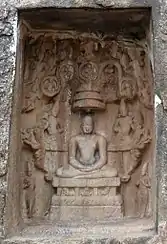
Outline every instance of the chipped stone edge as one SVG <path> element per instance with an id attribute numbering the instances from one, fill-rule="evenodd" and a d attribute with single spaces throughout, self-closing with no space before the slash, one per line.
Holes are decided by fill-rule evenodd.
<path id="1" fill-rule="evenodd" d="M 156 0 L 107 0 L 61 0 L 57 1 L 53 0 L 35 0 L 37 1 L 31 0 L 21 0 L 23 1 L 17 0 L 9 0 L 8 3 L 11 7 L 14 7 L 18 9 L 23 9 L 36 8 L 47 7 L 66 8 L 97 8 L 101 9 L 108 8 L 125 8 L 144 7 L 151 7 Z"/>
<path id="2" fill-rule="evenodd" d="M 124 1 L 119 1 L 119 3 L 115 0 L 105 1 L 108 2 L 104 4 L 100 4 L 95 1 L 91 0 L 89 1 L 85 0 L 81 3 L 80 1 L 74 1 L 70 0 L 64 1 L 56 1 L 48 0 L 50 1 L 45 0 L 40 3 L 38 2 L 40 1 L 28 0 L 21 1 L 19 0 L 9 0 L 7 5 L 6 1 L 0 0 L 2 1 L 0 4 L 2 8 L 7 9 L 12 9 L 13 13 L 16 12 L 16 9 L 32 8 L 47 7 L 69 8 L 76 7 L 88 7 L 103 8 L 101 9 L 108 7 L 112 8 L 125 7 L 125 8 L 130 7 L 148 7 L 152 6 L 154 0 L 144 1 L 146 0 L 136 1 L 132 1 L 128 0 Z M 12 70 L 10 73 L 10 77 L 11 89 L 10 94 L 8 94 L 10 98 L 10 107 L 12 103 L 13 86 L 15 78 L 16 47 L 17 37 L 17 18 L 12 22 L 14 36 L 13 34 L 11 45 L 10 47 L 10 51 L 12 54 Z M 167 240 L 167 233 L 166 226 L 167 226 L 166 222 L 162 224 L 164 227 L 159 226 L 159 234 L 154 237 L 153 239 L 148 242 L 148 244 L 155 243 L 162 243 L 162 241 Z M 6 188 L 7 186 L 6 179 L 2 178 L 0 178 L 0 185 L 3 189 L 6 194 Z M 8 146 L 9 144 L 9 139 L 10 121 L 11 114 L 9 114 L 9 119 L 7 122 L 7 135 Z M 162 103 L 160 98 L 156 94 L 155 97 L 156 102 L 155 106 L 156 108 Z M 5 168 L 7 165 L 7 158 L 4 162 Z M 2 227 L 2 231 L 1 234 L 3 235 L 4 231 L 4 227 Z M 11 108 L 10 111 L 11 113 Z M 8 154 L 7 157 L 8 159 Z M 6 170 L 5 173 L 6 175 Z"/>

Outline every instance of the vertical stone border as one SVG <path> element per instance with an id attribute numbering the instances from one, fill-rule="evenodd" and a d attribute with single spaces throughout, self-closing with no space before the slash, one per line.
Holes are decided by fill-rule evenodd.
<path id="1" fill-rule="evenodd" d="M 5 222 L 4 220 L 5 212 L 7 212 L 7 219 L 10 223 L 10 226 L 18 226 L 19 218 L 16 214 L 16 206 L 11 208 L 12 204 L 17 206 L 17 201 L 19 198 L 19 192 L 17 188 L 20 188 L 16 179 L 11 179 L 11 173 L 14 169 L 17 173 L 17 159 L 15 151 L 17 149 L 14 143 L 16 143 L 15 136 L 11 131 L 16 131 L 16 121 L 17 109 L 11 110 L 12 102 L 15 106 L 19 100 L 13 91 L 18 91 L 19 87 L 19 79 L 15 76 L 16 72 L 16 58 L 18 55 L 19 49 L 16 56 L 17 38 L 19 36 L 18 27 L 17 29 L 18 19 L 17 10 L 20 9 L 46 7 L 69 8 L 84 7 L 99 8 L 103 9 L 108 8 L 146 7 L 152 7 L 153 27 L 153 49 L 150 54 L 151 56 L 154 51 L 154 66 L 155 94 L 158 96 L 160 103 L 156 108 L 156 174 L 160 183 L 158 185 L 157 217 L 159 226 L 167 220 L 167 0 L 83 0 L 7 0 L 0 0 L 0 236 L 4 236 L 4 228 Z M 16 195 L 15 199 L 12 203 L 12 195 Z M 8 164 L 10 166 L 8 172 Z"/>
<path id="2" fill-rule="evenodd" d="M 9 143 L 11 120 L 11 110 L 12 112 L 11 106 L 13 98 L 13 89 L 15 78 L 16 69 L 15 71 L 16 56 L 17 34 L 17 11 L 9 6 L 2 0 L 0 3 L 0 236 L 4 236 L 4 221 L 6 201 L 7 189 L 7 177 L 8 167 L 9 147 Z"/>
<path id="3" fill-rule="evenodd" d="M 160 227 L 162 222 L 167 221 L 167 1 L 163 0 L 159 2 L 159 7 L 157 3 L 157 5 L 153 6 L 153 30 L 154 36 L 153 41 L 154 63 L 154 73 L 155 89 L 155 93 L 159 98 L 161 100 L 161 104 L 156 107 L 156 166 L 158 183 L 157 187 L 158 191 L 157 199 L 158 213 L 158 224 Z"/>

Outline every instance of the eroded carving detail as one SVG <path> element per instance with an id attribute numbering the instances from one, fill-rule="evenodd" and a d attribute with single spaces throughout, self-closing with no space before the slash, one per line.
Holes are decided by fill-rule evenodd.
<path id="1" fill-rule="evenodd" d="M 98 190 L 97 194 L 100 196 L 109 196 L 110 191 L 110 187 L 100 187 L 102 188 L 98 188 Z"/>
<path id="2" fill-rule="evenodd" d="M 117 117 L 113 128 L 115 133 L 115 147 L 116 145 L 115 151 L 118 151 L 122 152 L 122 160 L 124 171 L 124 175 L 122 178 L 123 181 L 129 181 L 131 175 L 138 165 L 140 163 L 142 150 L 145 148 L 148 143 L 150 143 L 151 139 L 149 132 L 149 130 L 144 129 L 142 125 L 137 122 L 131 112 L 128 112 L 127 106 L 124 100 L 125 99 L 122 99 L 120 105 L 119 113 Z M 113 150 L 114 152 L 114 147 L 113 149 L 111 144 L 111 150 Z"/>
<path id="3" fill-rule="evenodd" d="M 74 206 L 88 206 L 87 210 L 81 212 L 85 214 L 89 212 L 91 219 L 94 215 L 91 209 L 98 206 L 98 211 L 102 213 L 100 217 L 120 217 L 124 215 L 133 217 L 138 215 L 142 217 L 151 215 L 150 204 L 151 186 L 150 182 L 151 176 L 146 169 L 145 162 L 152 162 L 153 114 L 153 88 L 151 72 L 146 48 L 139 43 L 116 40 L 111 40 L 109 36 L 98 36 L 93 33 L 91 35 L 87 34 L 79 36 L 55 38 L 52 34 L 27 36 L 25 52 L 25 66 L 23 90 L 22 135 L 23 146 L 21 154 L 23 158 L 25 181 L 24 179 L 25 202 L 28 218 L 47 216 L 51 207 L 59 208 L 60 204 L 67 207 L 62 214 L 68 218 L 68 214 Z M 80 215 L 80 210 L 76 208 L 76 213 L 74 217 Z M 104 210 L 104 206 L 109 207 L 111 211 Z M 52 215 L 51 219 L 55 218 L 52 210 Z M 80 121 L 82 125 L 80 131 Z"/>
<path id="4" fill-rule="evenodd" d="M 94 130 L 93 121 L 92 117 L 90 115 L 86 115 L 83 119 L 82 124 L 82 134 L 78 135 L 74 137 L 70 140 L 69 149 L 69 167 L 66 169 L 62 167 L 57 170 L 57 176 L 71 178 L 69 177 L 80 178 L 90 178 L 109 177 L 113 177 L 117 176 L 117 170 L 107 165 L 107 144 L 106 140 L 103 136 L 96 134 L 92 131 Z"/>
<path id="5" fill-rule="evenodd" d="M 60 83 L 60 82 L 61 81 L 57 80 L 56 79 L 53 75 L 53 77 L 51 76 L 49 77 L 47 77 L 43 80 L 45 81 L 42 81 L 41 85 L 41 89 L 44 95 L 48 97 L 53 97 L 59 93 L 61 88 Z"/>
<path id="6" fill-rule="evenodd" d="M 149 167 L 150 167 L 149 162 L 145 162 L 142 167 L 140 177 L 139 183 L 138 181 L 136 185 L 138 188 L 138 212 L 140 217 L 149 216 L 150 216 L 151 208 L 151 197 L 150 193 L 151 185 L 151 180 L 150 176 Z"/>
<path id="7" fill-rule="evenodd" d="M 86 187 L 88 188 L 81 188 L 79 194 L 79 195 L 84 196 L 92 196 L 93 194 L 93 190 L 94 189 L 90 188 Z"/>
<path id="8" fill-rule="evenodd" d="M 34 214 L 35 198 L 35 180 L 33 175 L 32 168 L 30 168 L 30 162 L 26 162 L 26 166 L 25 175 L 23 183 L 23 187 L 25 190 L 25 204 L 27 212 L 27 214 L 28 218 L 32 218 Z"/>
<path id="9" fill-rule="evenodd" d="M 63 196 L 75 196 L 75 189 L 73 188 L 62 188 L 61 191 L 60 195 Z"/>

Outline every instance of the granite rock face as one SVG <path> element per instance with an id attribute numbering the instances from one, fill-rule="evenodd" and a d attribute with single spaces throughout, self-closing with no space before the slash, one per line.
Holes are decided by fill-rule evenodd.
<path id="1" fill-rule="evenodd" d="M 14 121 L 12 118 L 12 103 L 14 94 L 16 67 L 16 53 L 17 39 L 19 35 L 17 27 L 18 20 L 17 11 L 19 9 L 47 7 L 68 8 L 77 8 L 81 7 L 92 8 L 110 8 L 147 7 L 152 7 L 153 27 L 154 37 L 152 40 L 153 47 L 150 51 L 150 56 L 154 53 L 153 58 L 154 62 L 153 66 L 154 66 L 155 93 L 160 97 L 162 104 L 156 107 L 156 173 L 159 183 L 157 187 L 158 190 L 157 213 L 159 223 L 167 220 L 167 136 L 167 131 L 166 127 L 167 121 L 167 107 L 165 103 L 167 94 L 167 84 L 166 80 L 167 74 L 167 27 L 166 23 L 167 17 L 167 0 L 119 0 L 121 1 L 113 0 L 62 0 L 58 1 L 52 0 L 1 0 L 0 3 L 0 236 L 3 237 L 4 233 L 6 205 L 8 169 L 8 160 L 10 152 L 9 148 L 10 128 Z M 126 240 L 121 244 L 130 243 L 141 243 L 158 244 L 165 243 L 166 237 L 162 238 L 157 236 L 148 242 L 147 238 L 144 240 L 140 238 L 135 240 Z M 95 240 L 88 240 L 80 242 L 85 244 L 98 243 L 100 244 L 107 243 L 113 244 L 122 243 L 118 241 L 106 238 L 107 239 Z M 36 244 L 40 242 L 29 240 L 24 241 L 20 239 L 20 240 L 3 241 L 3 243 L 8 243 L 19 244 L 23 243 L 27 244 L 32 243 Z M 42 243 L 59 243 L 58 241 L 54 242 L 53 239 Z M 76 243 L 75 241 L 70 243 Z"/>
<path id="2" fill-rule="evenodd" d="M 2 242 L 4 244 L 26 244 L 30 243 L 35 244 L 41 243 L 46 244 L 63 243 L 63 244 L 67 243 L 76 244 L 96 244 L 94 243 L 103 244 L 148 244 L 154 235 L 154 231 L 150 229 L 151 225 L 147 225 L 144 231 L 140 230 L 143 228 L 140 219 L 137 225 L 133 223 L 128 223 L 128 222 L 120 224 L 103 223 L 95 222 L 85 224 L 70 224 L 70 222 L 65 226 L 58 225 L 54 226 L 50 226 L 48 230 L 46 225 L 35 228 L 31 227 L 28 228 L 23 231 L 22 236 L 14 237 L 7 239 Z M 154 239 L 158 240 L 156 235 Z"/>
<path id="3" fill-rule="evenodd" d="M 80 0 L 82 1 L 74 0 L 62 0 L 58 1 L 50 0 L 49 1 L 45 0 L 26 0 L 22 1 L 18 0 L 11 0 L 7 2 L 12 7 L 21 9 L 28 8 L 47 7 L 69 8 L 80 8 L 84 7 L 97 8 L 114 8 L 119 7 L 123 8 L 134 7 L 148 7 L 153 5 L 156 1 L 154 0 L 123 0 L 119 1 L 115 0 Z M 7 1 L 5 0 L 1 0 L 5 2 Z"/>
<path id="4" fill-rule="evenodd" d="M 100 239 L 96 238 L 98 239 L 77 240 L 71 240 L 67 239 L 63 241 L 58 241 L 54 242 L 54 240 L 50 240 L 42 241 L 43 244 L 52 244 L 56 243 L 57 244 L 63 244 L 67 243 L 74 244 L 146 244 L 148 243 L 148 239 L 146 238 L 128 239 L 122 242 L 118 241 L 120 240 L 112 239 Z M 42 242 L 40 241 L 31 241 L 33 240 L 27 241 L 19 240 L 13 241 L 9 241 L 7 240 L 2 243 L 4 244 L 37 244 Z M 157 243 L 156 241 L 156 244 L 161 244 L 161 242 Z"/>
<path id="5" fill-rule="evenodd" d="M 9 146 L 9 138 L 11 118 L 11 105 L 13 97 L 13 88 L 15 76 L 15 66 L 16 54 L 17 22 L 17 18 L 16 11 L 11 9 L 6 5 L 1 2 L 0 18 L 0 112 L 1 110 L 0 117 L 0 231 L 3 236 L 3 227 L 5 207 L 5 202 L 7 190 L 6 176 L 8 169 L 7 160 L 8 162 Z"/>

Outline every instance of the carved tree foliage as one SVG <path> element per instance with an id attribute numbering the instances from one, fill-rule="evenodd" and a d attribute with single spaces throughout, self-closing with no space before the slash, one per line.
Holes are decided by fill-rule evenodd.
<path id="1" fill-rule="evenodd" d="M 103 115 L 99 116 L 97 112 L 97 118 L 100 118 L 100 126 L 104 123 L 106 127 L 101 129 L 108 139 L 107 146 L 107 154 L 121 155 L 120 166 L 122 169 L 118 174 L 122 182 L 121 189 L 122 194 L 128 196 L 124 198 L 125 206 L 125 211 L 129 203 L 127 199 L 130 195 L 130 188 L 136 194 L 137 208 L 134 212 L 139 212 L 140 217 L 148 214 L 148 203 L 150 200 L 150 176 L 148 172 L 148 163 L 151 164 L 150 160 L 153 129 L 149 127 L 150 119 L 153 113 L 153 96 L 152 92 L 153 86 L 150 65 L 146 48 L 137 42 L 121 40 L 112 40 L 107 36 L 102 37 L 93 33 L 92 35 L 87 34 L 76 37 L 71 35 L 63 39 L 48 33 L 44 34 L 36 34 L 32 33 L 25 39 L 24 68 L 23 82 L 22 123 L 22 127 L 21 131 L 23 148 L 22 154 L 26 159 L 26 154 L 31 154 L 31 160 L 24 160 L 24 173 L 25 175 L 24 186 L 26 193 L 25 199 L 27 211 L 27 216 L 30 218 L 36 214 L 37 200 L 41 198 L 40 185 L 44 187 L 50 200 L 52 196 L 52 186 L 51 182 L 56 171 L 49 168 L 48 162 L 54 161 L 54 167 L 69 163 L 63 161 L 67 151 L 66 147 L 73 131 L 71 121 L 77 121 L 76 116 L 82 112 L 91 112 L 95 114 L 98 110 L 102 111 L 107 121 L 103 121 Z M 62 195 L 75 195 L 75 189 L 64 188 Z M 42 216 L 49 212 L 48 202 L 41 205 Z M 89 189 L 85 188 L 80 191 L 80 195 L 85 196 L 92 194 Z M 99 190 L 99 194 L 104 195 L 108 195 L 108 187 Z M 113 117 L 106 117 L 113 111 Z M 138 203 L 145 201 L 141 208 Z M 63 156 L 55 156 L 59 159 L 54 158 L 54 153 Z M 119 171 L 118 161 L 116 162 L 118 171 Z"/>

